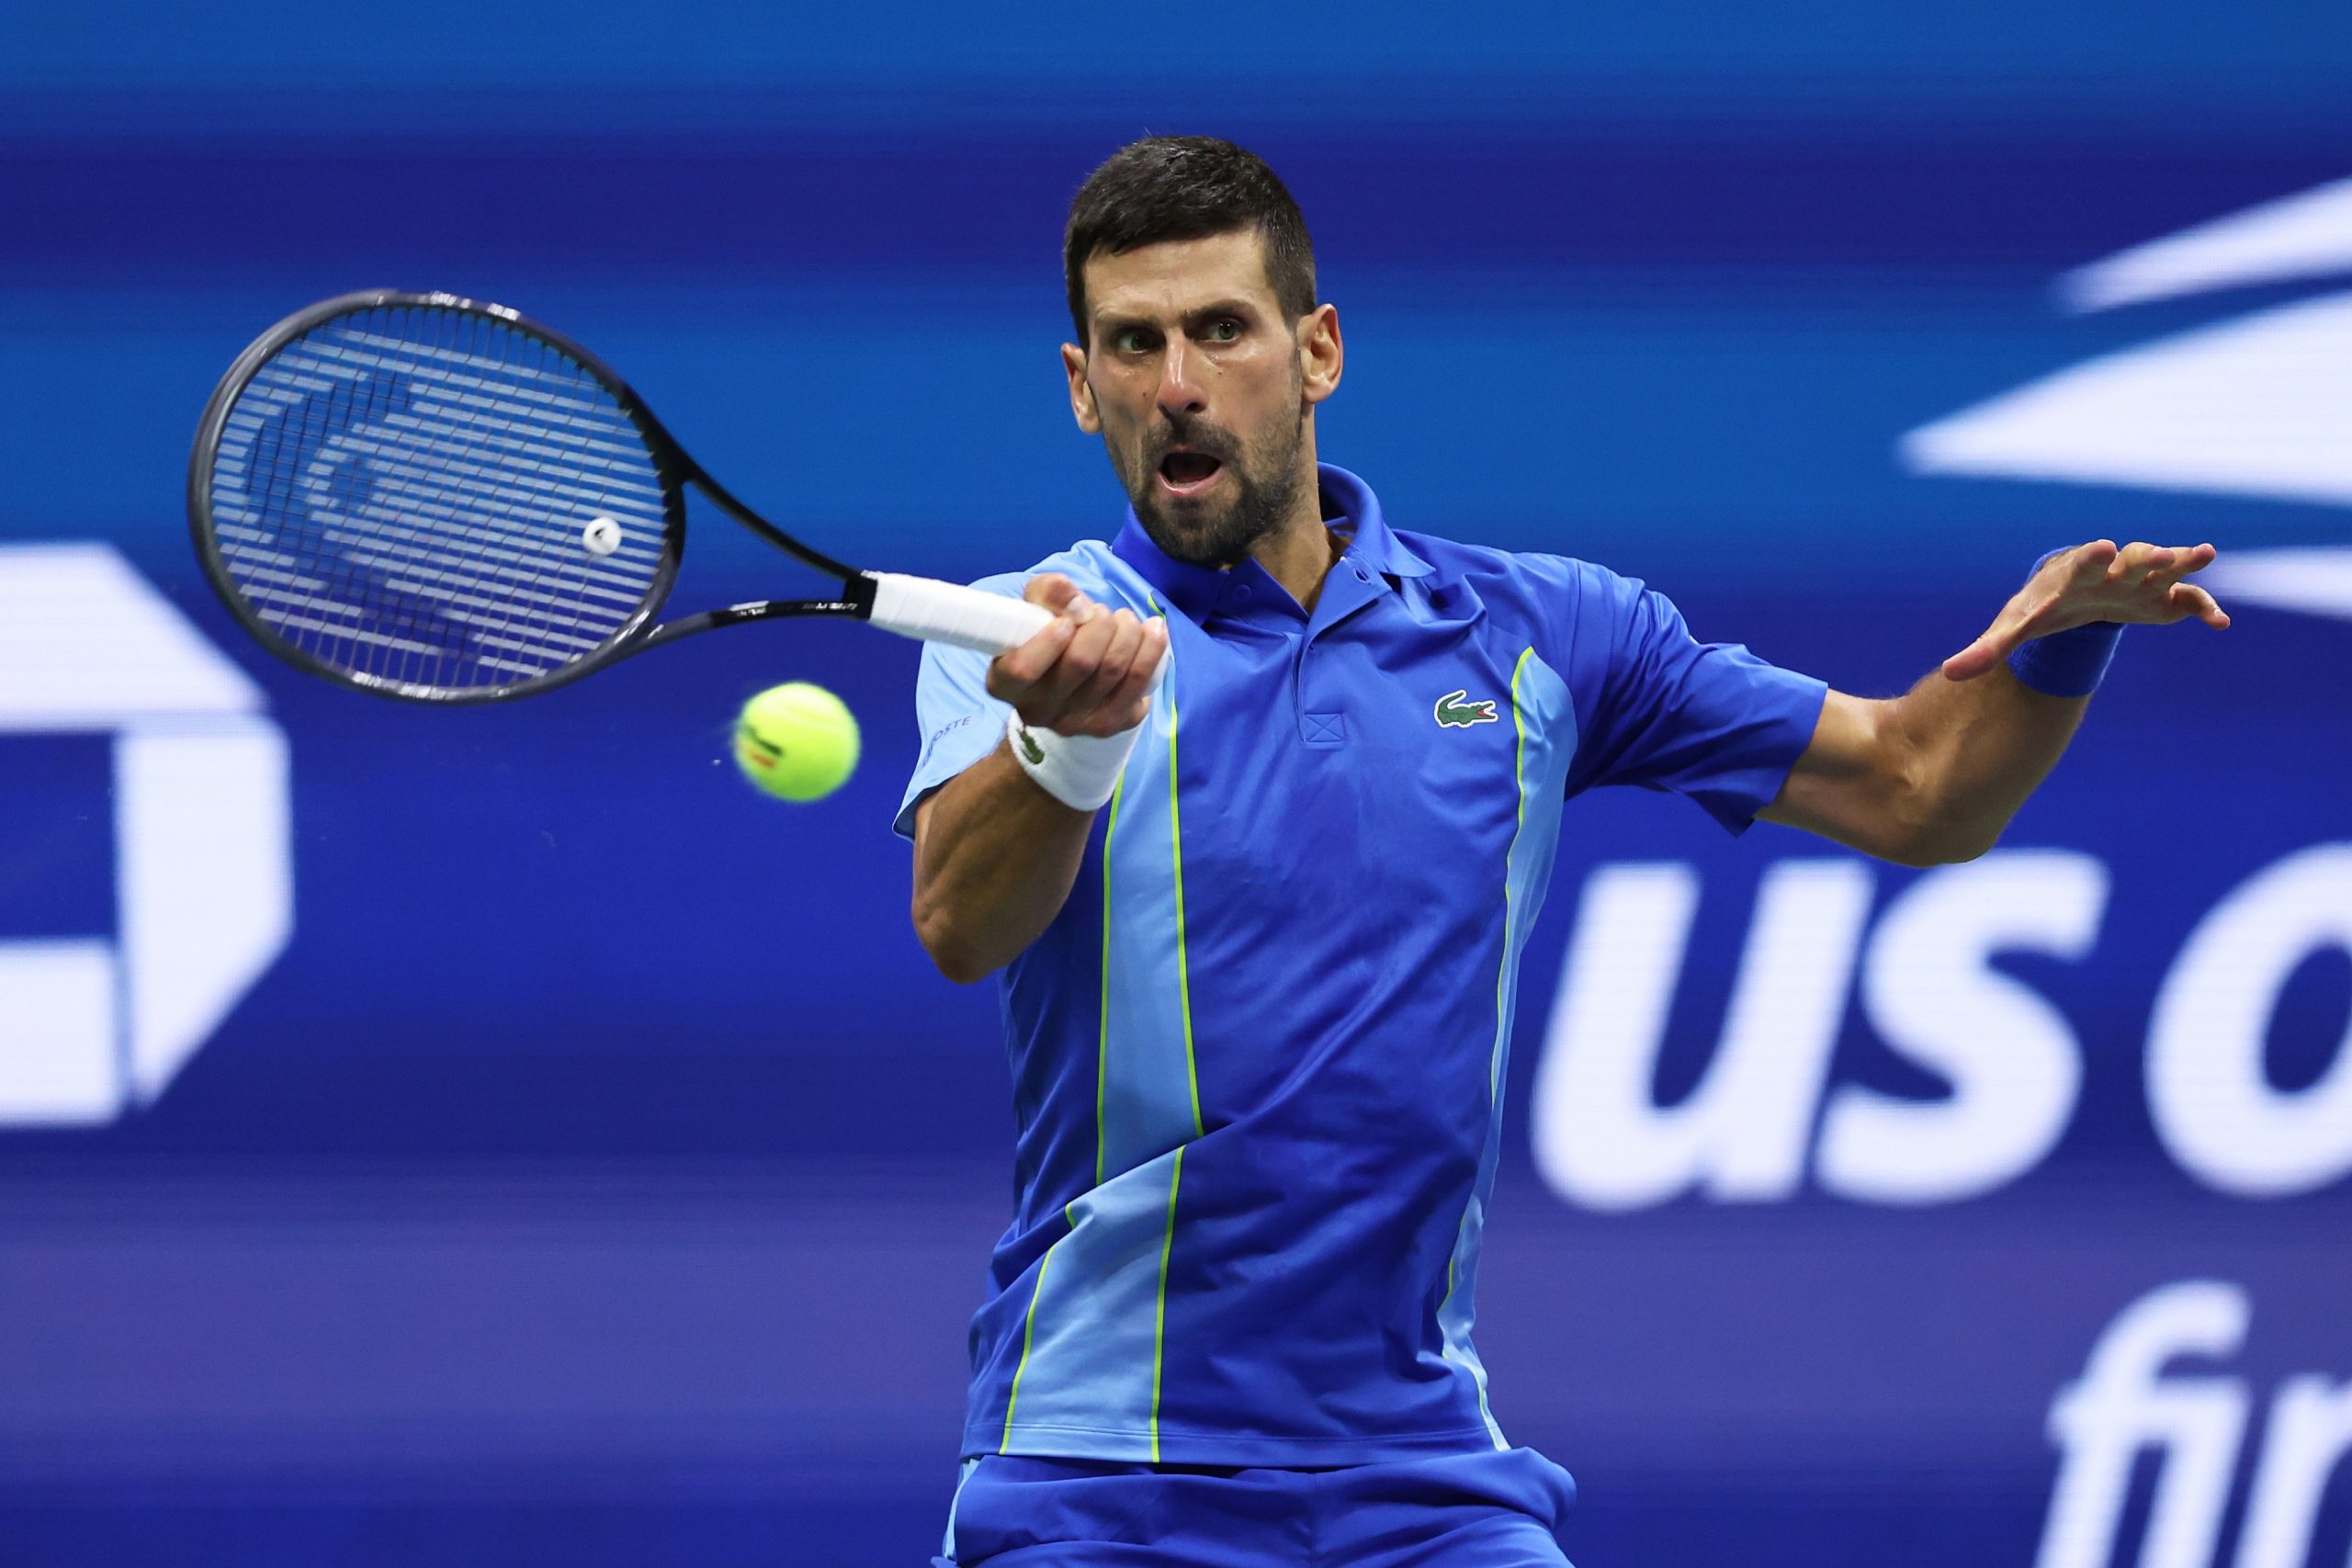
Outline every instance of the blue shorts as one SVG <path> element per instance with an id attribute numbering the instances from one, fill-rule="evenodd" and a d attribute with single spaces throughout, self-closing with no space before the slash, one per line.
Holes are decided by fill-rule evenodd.
<path id="1" fill-rule="evenodd" d="M 1576 1495 L 1569 1474 L 1530 1449 L 1511 1449 L 1323 1470 L 1173 1466 L 991 1454 L 967 1462 L 951 1510 L 944 1552 L 933 1568 L 1567 1568 L 1555 1534 Z"/>

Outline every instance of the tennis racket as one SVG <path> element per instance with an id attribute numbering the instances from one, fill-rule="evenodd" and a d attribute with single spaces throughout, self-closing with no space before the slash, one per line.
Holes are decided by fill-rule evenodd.
<path id="1" fill-rule="evenodd" d="M 378 695 L 432 703 L 484 703 L 543 693 L 643 650 L 717 627 L 797 615 L 852 617 L 899 634 L 998 654 L 1020 645 L 1052 618 L 1028 603 L 922 577 L 860 570 L 805 545 L 749 509 L 700 468 L 620 378 L 581 345 L 505 307 L 440 293 L 366 291 L 319 302 L 277 323 L 237 358 L 207 404 L 192 453 L 188 496 L 192 535 L 206 573 L 239 622 L 268 649 L 300 668 Z M 832 597 L 736 604 L 655 625 L 682 560 L 688 484 L 753 534 L 840 583 Z"/>

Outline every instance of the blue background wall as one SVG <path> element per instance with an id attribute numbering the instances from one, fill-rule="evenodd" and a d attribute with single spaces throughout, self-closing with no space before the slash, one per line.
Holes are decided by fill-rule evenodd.
<path id="1" fill-rule="evenodd" d="M 595 345 L 731 489 L 855 559 L 956 577 L 1007 569 L 1116 525 L 1121 498 L 1060 394 L 1059 221 L 1087 168 L 1143 130 L 1211 130 L 1264 152 L 1304 203 L 1351 355 L 1322 447 L 1371 479 L 1400 526 L 1593 558 L 1667 588 L 1701 629 L 1865 694 L 1895 692 L 1979 630 L 2040 549 L 2100 535 L 2212 539 L 2229 551 L 2352 542 L 2340 506 L 1918 476 L 1896 459 L 1905 432 L 2052 371 L 2300 295 L 2288 287 L 2069 318 L 2051 299 L 2056 275 L 2149 239 L 2352 174 L 2352 20 L 2335 5 L 1651 6 L 1583 17 L 1540 6 L 1152 12 L 706 6 L 686 16 L 529 0 L 374 11 L 29 3 L 0 12 L 0 542 L 106 541 L 257 682 L 291 755 L 292 940 L 158 1100 L 96 1125 L 0 1125 L 0 1560 L 12 1563 L 910 1562 L 935 1544 L 956 1459 L 963 1327 L 1008 1203 L 1010 1111 L 990 990 L 940 981 L 906 923 L 907 853 L 886 828 L 912 758 L 912 648 L 838 626 L 757 628 L 692 643 L 511 711 L 431 713 L 366 702 L 274 666 L 234 634 L 189 560 L 180 496 L 197 411 L 239 347 L 300 302 L 375 283 L 505 299 Z M 2264 867 L 2346 838 L 2352 626 L 2253 604 L 2230 633 L 2132 633 L 2081 742 L 2006 845 L 2093 856 L 2109 889 L 2094 943 L 2073 958 L 2013 952 L 1994 966 L 2050 999 L 2078 1046 L 2083 1085 L 2054 1149 L 1965 1201 L 1890 1205 L 1829 1194 L 1812 1175 L 1766 1201 L 1685 1194 L 1612 1213 L 1549 1175 L 1528 1115 L 1577 912 L 1596 866 L 1680 862 L 1703 889 L 1652 1087 L 1660 1104 L 1702 1090 L 1768 867 L 1837 852 L 1775 828 L 1730 843 L 1680 802 L 1605 795 L 1576 804 L 1521 990 L 1506 1158 L 1478 1326 L 1501 1421 L 1579 1474 L 1578 1562 L 1984 1564 L 2032 1559 L 2059 1469 L 2049 1409 L 2120 1312 L 2170 1281 L 2229 1280 L 2253 1308 L 2244 1349 L 2201 1365 L 2253 1405 L 2215 1562 L 2239 1535 L 2272 1389 L 2294 1372 L 2352 1379 L 2352 1114 L 2313 1134 L 2344 1158 L 2266 1196 L 2228 1190 L 2152 1124 L 2143 1066 L 2157 998 L 2193 931 Z M 0 940 L 105 939 L 119 922 L 106 740 L 20 726 L 0 735 Z M 864 768 L 833 800 L 793 809 L 752 795 L 724 761 L 729 716 L 749 692 L 789 677 L 834 685 L 865 722 Z M 2269 997 L 2261 1054 L 2273 1092 L 2324 1100 L 2346 1057 L 2352 952 L 2314 937 Z M 1830 1080 L 1932 1104 L 1960 1096 L 1852 1003 L 1838 1013 Z M 712 516 L 694 538 L 682 602 L 764 596 L 792 570 Z M 2343 1561 L 2352 1506 L 2336 1478 L 2307 1560 Z M 2113 1542 L 2132 1561 L 2160 1473 L 2147 1462 Z M 1922 879 L 1879 867 L 1870 899 L 1883 914 Z M 2341 367 L 2290 397 L 2352 394 Z"/>

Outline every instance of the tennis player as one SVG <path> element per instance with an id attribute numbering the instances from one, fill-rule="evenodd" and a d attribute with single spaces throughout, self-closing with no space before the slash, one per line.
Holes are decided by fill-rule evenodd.
<path id="1" fill-rule="evenodd" d="M 1075 342 L 1061 348 L 1076 423 L 1102 439 L 1131 508 L 1117 533 L 980 584 L 1056 611 L 1051 626 L 999 660 L 930 645 L 917 691 L 923 745 L 897 826 L 914 840 L 913 922 L 940 969 L 960 982 L 1000 972 L 1017 1120 L 1016 1205 L 975 1322 L 963 1467 L 941 1562 L 1044 1568 L 1148 1564 L 1562 1564 L 1555 1534 L 1575 1491 L 1566 1471 L 1503 1436 L 1469 1332 L 1521 951 L 1545 890 L 1566 797 L 1624 783 L 1680 792 L 1735 834 L 1760 817 L 1912 866 L 1981 855 L 2066 747 L 2124 622 L 2228 621 L 2188 575 L 2214 551 L 2096 542 L 2045 557 L 1984 635 L 1898 699 L 1864 701 L 1690 634 L 1668 600 L 1595 564 L 1470 546 L 1394 527 L 1365 480 L 1318 461 L 1315 412 L 1342 380 L 1340 315 L 1318 299 L 1306 227 L 1279 178 L 1250 152 L 1210 138 L 1151 138 L 1116 152 L 1075 197 L 1064 255 Z"/>

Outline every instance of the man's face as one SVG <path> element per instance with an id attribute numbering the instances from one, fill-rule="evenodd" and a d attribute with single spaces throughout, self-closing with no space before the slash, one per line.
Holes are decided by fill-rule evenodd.
<path id="1" fill-rule="evenodd" d="M 1259 231 L 1251 230 L 1094 255 L 1084 264 L 1091 344 L 1062 349 L 1080 427 L 1102 435 L 1111 461 L 1148 535 L 1170 556 L 1204 564 L 1230 566 L 1293 511 L 1313 477 L 1306 412 L 1337 383 L 1337 324 L 1327 306 L 1297 323 L 1285 317 L 1265 275 Z M 1320 327 L 1329 340 L 1329 375 L 1308 373 L 1321 365 L 1303 345 Z"/>

